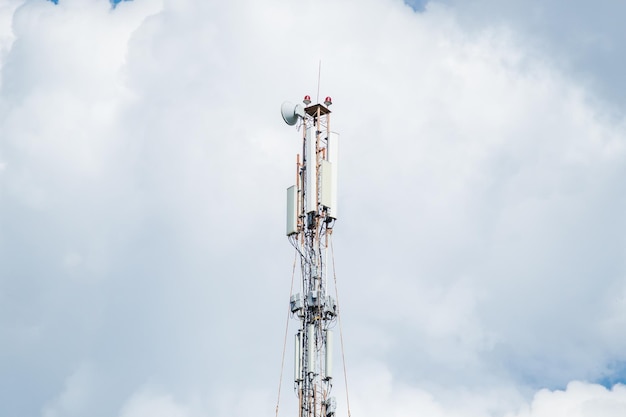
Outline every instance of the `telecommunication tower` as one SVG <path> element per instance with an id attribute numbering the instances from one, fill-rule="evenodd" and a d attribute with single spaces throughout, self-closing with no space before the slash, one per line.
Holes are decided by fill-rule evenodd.
<path id="1" fill-rule="evenodd" d="M 336 400 L 331 394 L 333 378 L 333 329 L 338 318 L 337 302 L 328 289 L 328 252 L 330 239 L 337 216 L 337 171 L 339 134 L 330 131 L 331 98 L 327 97 L 323 104 L 311 104 L 310 96 L 304 96 L 303 104 L 282 103 L 281 114 L 288 125 L 297 125 L 302 132 L 302 159 L 298 153 L 295 184 L 287 189 L 287 214 L 286 235 L 299 254 L 301 274 L 301 291 L 290 296 L 290 309 L 292 316 L 299 320 L 300 326 L 295 336 L 294 359 L 294 388 L 298 397 L 299 417 L 334 417 L 336 409 Z"/>

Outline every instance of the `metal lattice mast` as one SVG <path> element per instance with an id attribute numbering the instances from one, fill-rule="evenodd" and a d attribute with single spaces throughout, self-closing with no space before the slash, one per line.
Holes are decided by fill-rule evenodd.
<path id="1" fill-rule="evenodd" d="M 298 123 L 302 131 L 302 160 L 297 156 L 296 184 L 287 190 L 287 236 L 300 255 L 301 277 L 301 291 L 292 296 L 290 301 L 291 313 L 300 321 L 300 327 L 295 336 L 294 385 L 299 401 L 299 417 L 331 417 L 335 415 L 336 401 L 331 395 L 333 375 L 332 371 L 333 329 L 338 315 L 336 299 L 328 292 L 327 262 L 329 238 L 337 217 L 337 158 L 339 134 L 330 131 L 330 110 L 331 100 L 328 96 L 323 104 L 310 105 L 310 97 L 306 96 L 304 100 L 306 107 L 284 103 L 281 110 L 284 120 L 291 125 Z"/>

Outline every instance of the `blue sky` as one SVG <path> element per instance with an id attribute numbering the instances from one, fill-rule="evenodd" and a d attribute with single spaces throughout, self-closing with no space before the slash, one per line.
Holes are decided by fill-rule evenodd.
<path id="1" fill-rule="evenodd" d="M 322 61 L 320 97 L 333 96 L 332 126 L 341 134 L 340 211 L 334 237 L 352 411 L 356 415 L 460 417 L 622 416 L 626 407 L 626 335 L 626 222 L 624 85 L 621 75 L 624 31 L 618 23 L 622 5 L 596 9 L 589 3 L 485 0 L 406 3 L 398 0 L 297 3 L 282 0 L 229 2 L 137 0 L 124 2 L 61 0 L 56 5 L 48 1 L 8 0 L 0 4 L 0 415 L 158 417 L 274 415 L 293 254 L 284 232 L 284 190 L 291 185 L 300 132 L 284 124 L 278 111 L 283 100 L 296 101 L 317 91 L 318 62 Z M 287 359 L 279 415 L 296 411 Z M 347 415 L 340 375 L 334 387 L 340 415 Z"/>
<path id="2" fill-rule="evenodd" d="M 423 0 L 408 0 L 404 2 L 416 11 L 419 12 L 423 11 L 425 6 L 428 2 L 429 1 Z"/>

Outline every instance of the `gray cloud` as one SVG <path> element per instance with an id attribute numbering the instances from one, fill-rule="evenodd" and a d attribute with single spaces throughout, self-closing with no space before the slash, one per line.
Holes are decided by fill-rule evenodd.
<path id="1" fill-rule="evenodd" d="M 436 2 L 451 6 L 460 20 L 470 27 L 481 29 L 493 26 L 504 26 L 512 28 L 527 42 L 580 82 L 588 85 L 603 99 L 618 105 L 621 113 L 625 105 L 623 93 L 626 89 L 622 75 L 624 71 L 624 62 L 622 58 L 625 54 L 624 46 L 626 40 L 620 17 L 626 12 L 624 4 L 617 2 L 606 2 L 601 5 L 592 2 L 578 1 L 515 1 L 501 2 L 490 0 L 459 1 L 455 0 L 443 0 Z"/>

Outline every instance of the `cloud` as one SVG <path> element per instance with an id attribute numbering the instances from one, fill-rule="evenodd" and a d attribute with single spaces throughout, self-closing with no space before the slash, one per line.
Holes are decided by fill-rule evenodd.
<path id="1" fill-rule="evenodd" d="M 193 415 L 185 407 L 178 404 L 169 395 L 163 395 L 153 394 L 149 392 L 141 392 L 134 395 L 124 406 L 119 417 L 145 417 L 149 416 L 154 417 L 188 417 Z"/>
<path id="2" fill-rule="evenodd" d="M 609 101 L 618 107 L 617 116 L 622 112 L 625 104 L 621 92 L 625 87 L 620 69 L 624 67 L 621 58 L 624 54 L 624 34 L 618 17 L 624 13 L 624 5 L 617 3 L 606 4 L 603 8 L 589 2 L 574 2 L 556 1 L 548 3 L 537 1 L 517 1 L 501 2 L 489 0 L 460 1 L 454 0 L 439 0 L 435 3 L 449 5 L 466 28 L 473 30 L 495 25 L 510 27 L 524 37 L 529 49 L 540 50 L 542 55 L 549 56 L 553 64 L 557 65 L 598 94 L 605 101 Z"/>
<path id="3" fill-rule="evenodd" d="M 341 133 L 340 210 L 334 241 L 349 372 L 354 372 L 354 411 L 403 415 L 411 408 L 443 416 L 513 415 L 527 403 L 555 402 L 561 387 L 569 399 L 578 388 L 597 398 L 621 396 L 621 385 L 610 391 L 574 380 L 620 380 L 618 364 L 624 361 L 624 192 L 624 125 L 611 108 L 549 59 L 530 48 L 514 27 L 490 26 L 472 32 L 459 23 L 458 10 L 431 2 L 420 14 L 398 1 L 288 3 L 279 1 L 230 3 L 133 1 L 119 3 L 114 10 L 107 1 L 14 2 L 0 12 L 13 31 L 1 33 L 0 148 L 0 329 L 2 367 L 0 403 L 4 415 L 200 415 L 247 415 L 254 405 L 272 412 L 293 254 L 283 236 L 284 189 L 291 184 L 299 133 L 283 125 L 278 112 L 281 101 L 317 92 L 317 65 L 322 59 L 321 96 L 333 96 L 332 127 Z M 282 411 L 295 405 L 285 376 Z"/>
<path id="4" fill-rule="evenodd" d="M 93 371 L 88 364 L 82 364 L 66 379 L 64 391 L 50 404 L 45 407 L 42 413 L 43 417 L 51 417 L 64 416 L 81 415 L 89 411 L 89 406 L 90 400 L 94 395 Z"/>
<path id="5" fill-rule="evenodd" d="M 564 416 L 580 417 L 598 415 L 610 417 L 622 415 L 626 407 L 626 388 L 622 385 L 616 385 L 610 390 L 602 386 L 573 380 L 564 391 L 541 390 L 535 395 L 531 404 L 514 416 L 521 417 Z"/>

